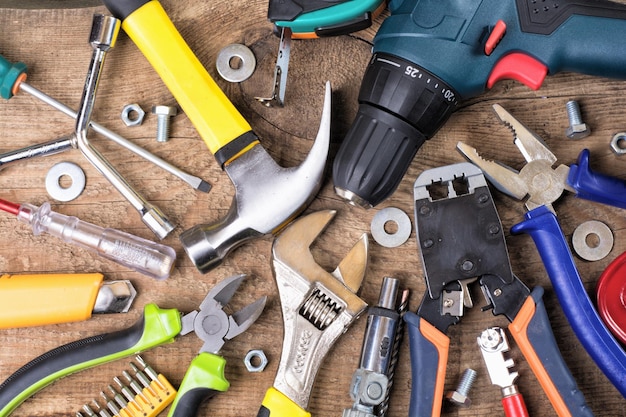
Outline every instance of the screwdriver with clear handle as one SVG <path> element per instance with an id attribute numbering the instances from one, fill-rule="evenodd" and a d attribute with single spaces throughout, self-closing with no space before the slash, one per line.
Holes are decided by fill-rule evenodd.
<path id="1" fill-rule="evenodd" d="M 116 229 L 106 228 L 82 221 L 75 217 L 65 215 L 52 211 L 50 204 L 46 202 L 39 207 L 29 204 L 18 204 L 0 199 L 0 209 L 16 215 L 19 221 L 31 225 L 34 235 L 39 235 L 46 232 L 63 240 L 94 252 L 101 256 L 156 279 L 161 280 L 168 278 L 175 264 L 176 254 L 172 248 Z"/>

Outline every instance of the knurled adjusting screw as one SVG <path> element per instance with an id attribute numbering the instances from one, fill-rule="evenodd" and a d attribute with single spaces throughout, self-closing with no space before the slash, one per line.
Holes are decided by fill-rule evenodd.
<path id="1" fill-rule="evenodd" d="M 158 105 L 152 107 L 152 113 L 157 116 L 157 129 L 156 138 L 157 142 L 166 142 L 169 140 L 170 126 L 170 117 L 177 115 L 177 108 L 170 106 Z"/>
<path id="2" fill-rule="evenodd" d="M 581 139 L 586 137 L 590 135 L 591 131 L 589 127 L 584 123 L 583 124 L 580 108 L 578 102 L 573 100 L 571 100 L 566 103 L 566 107 L 569 121 L 569 125 L 566 129 L 565 133 L 568 138 L 573 139 Z"/>
<path id="3" fill-rule="evenodd" d="M 475 370 L 468 368 L 464 372 L 457 386 L 456 390 L 448 392 L 445 397 L 451 402 L 459 406 L 465 407 L 469 407 L 471 403 L 469 396 L 469 391 L 475 380 L 477 374 Z"/>

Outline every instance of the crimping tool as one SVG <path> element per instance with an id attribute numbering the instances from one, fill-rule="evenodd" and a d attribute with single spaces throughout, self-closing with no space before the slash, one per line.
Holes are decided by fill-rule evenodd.
<path id="1" fill-rule="evenodd" d="M 512 272 L 502 226 L 486 181 L 480 169 L 470 163 L 461 163 L 424 171 L 417 179 L 414 186 L 415 206 L 415 227 L 428 289 L 416 313 L 410 312 L 405 313 L 410 344 L 412 376 L 412 387 L 409 417 L 440 416 L 449 345 L 450 341 L 446 334 L 448 326 L 459 323 L 465 309 L 474 306 L 469 291 L 470 282 L 478 281 L 488 305 L 482 309 L 491 309 L 494 315 L 503 315 L 511 322 L 508 328 L 559 416 L 593 416 L 558 349 L 542 299 L 543 289 L 537 286 L 531 291 Z"/>

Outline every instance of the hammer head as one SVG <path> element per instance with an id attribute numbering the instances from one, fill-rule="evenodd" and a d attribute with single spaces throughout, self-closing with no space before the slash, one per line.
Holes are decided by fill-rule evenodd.
<path id="1" fill-rule="evenodd" d="M 331 84 L 327 82 L 324 104 L 320 126 L 315 142 L 305 161 L 299 167 L 287 168 L 281 167 L 272 159 L 264 148 L 258 144 L 224 167 L 235 188 L 235 195 L 229 211 L 225 218 L 211 224 L 201 224 L 187 230 L 180 235 L 180 240 L 187 254 L 200 272 L 205 273 L 220 265 L 224 258 L 234 249 L 249 240 L 277 232 L 304 210 L 315 197 L 320 189 L 330 143 Z"/>

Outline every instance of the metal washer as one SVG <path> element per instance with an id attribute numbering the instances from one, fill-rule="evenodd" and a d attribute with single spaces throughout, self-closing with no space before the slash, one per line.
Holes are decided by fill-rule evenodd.
<path id="1" fill-rule="evenodd" d="M 609 254 L 613 246 L 614 240 L 613 233 L 607 225 L 599 221 L 592 220 L 580 224 L 574 231 L 572 238 L 572 244 L 577 254 L 583 259 L 590 261 L 596 261 L 604 258 Z M 599 244 L 594 247 L 589 246 L 587 242 L 587 236 L 594 234 L 599 238 Z"/>
<path id="2" fill-rule="evenodd" d="M 79 196 L 84 190 L 86 182 L 85 175 L 82 169 L 76 164 L 69 162 L 60 162 L 52 167 L 48 172 L 46 176 L 45 183 L 46 189 L 48 193 L 53 199 L 64 202 L 73 200 Z M 59 180 L 65 175 L 70 177 L 72 182 L 70 186 L 65 188 L 60 185 Z"/>
<path id="3" fill-rule="evenodd" d="M 230 82 L 241 82 L 249 78 L 255 70 L 256 64 L 256 60 L 252 51 L 244 45 L 240 44 L 232 44 L 223 48 L 218 55 L 216 65 L 218 73 L 226 80 Z M 242 60 L 240 68 L 233 68 L 231 65 L 231 60 L 236 57 Z"/>
<path id="4" fill-rule="evenodd" d="M 382 246 L 391 248 L 400 246 L 407 241 L 411 233 L 411 222 L 409 216 L 403 211 L 398 208 L 392 207 L 388 207 L 377 212 L 373 218 L 371 224 L 371 234 L 375 241 Z M 388 233 L 385 229 L 385 224 L 389 222 L 394 222 L 397 226 L 397 232 L 392 234 Z"/>

